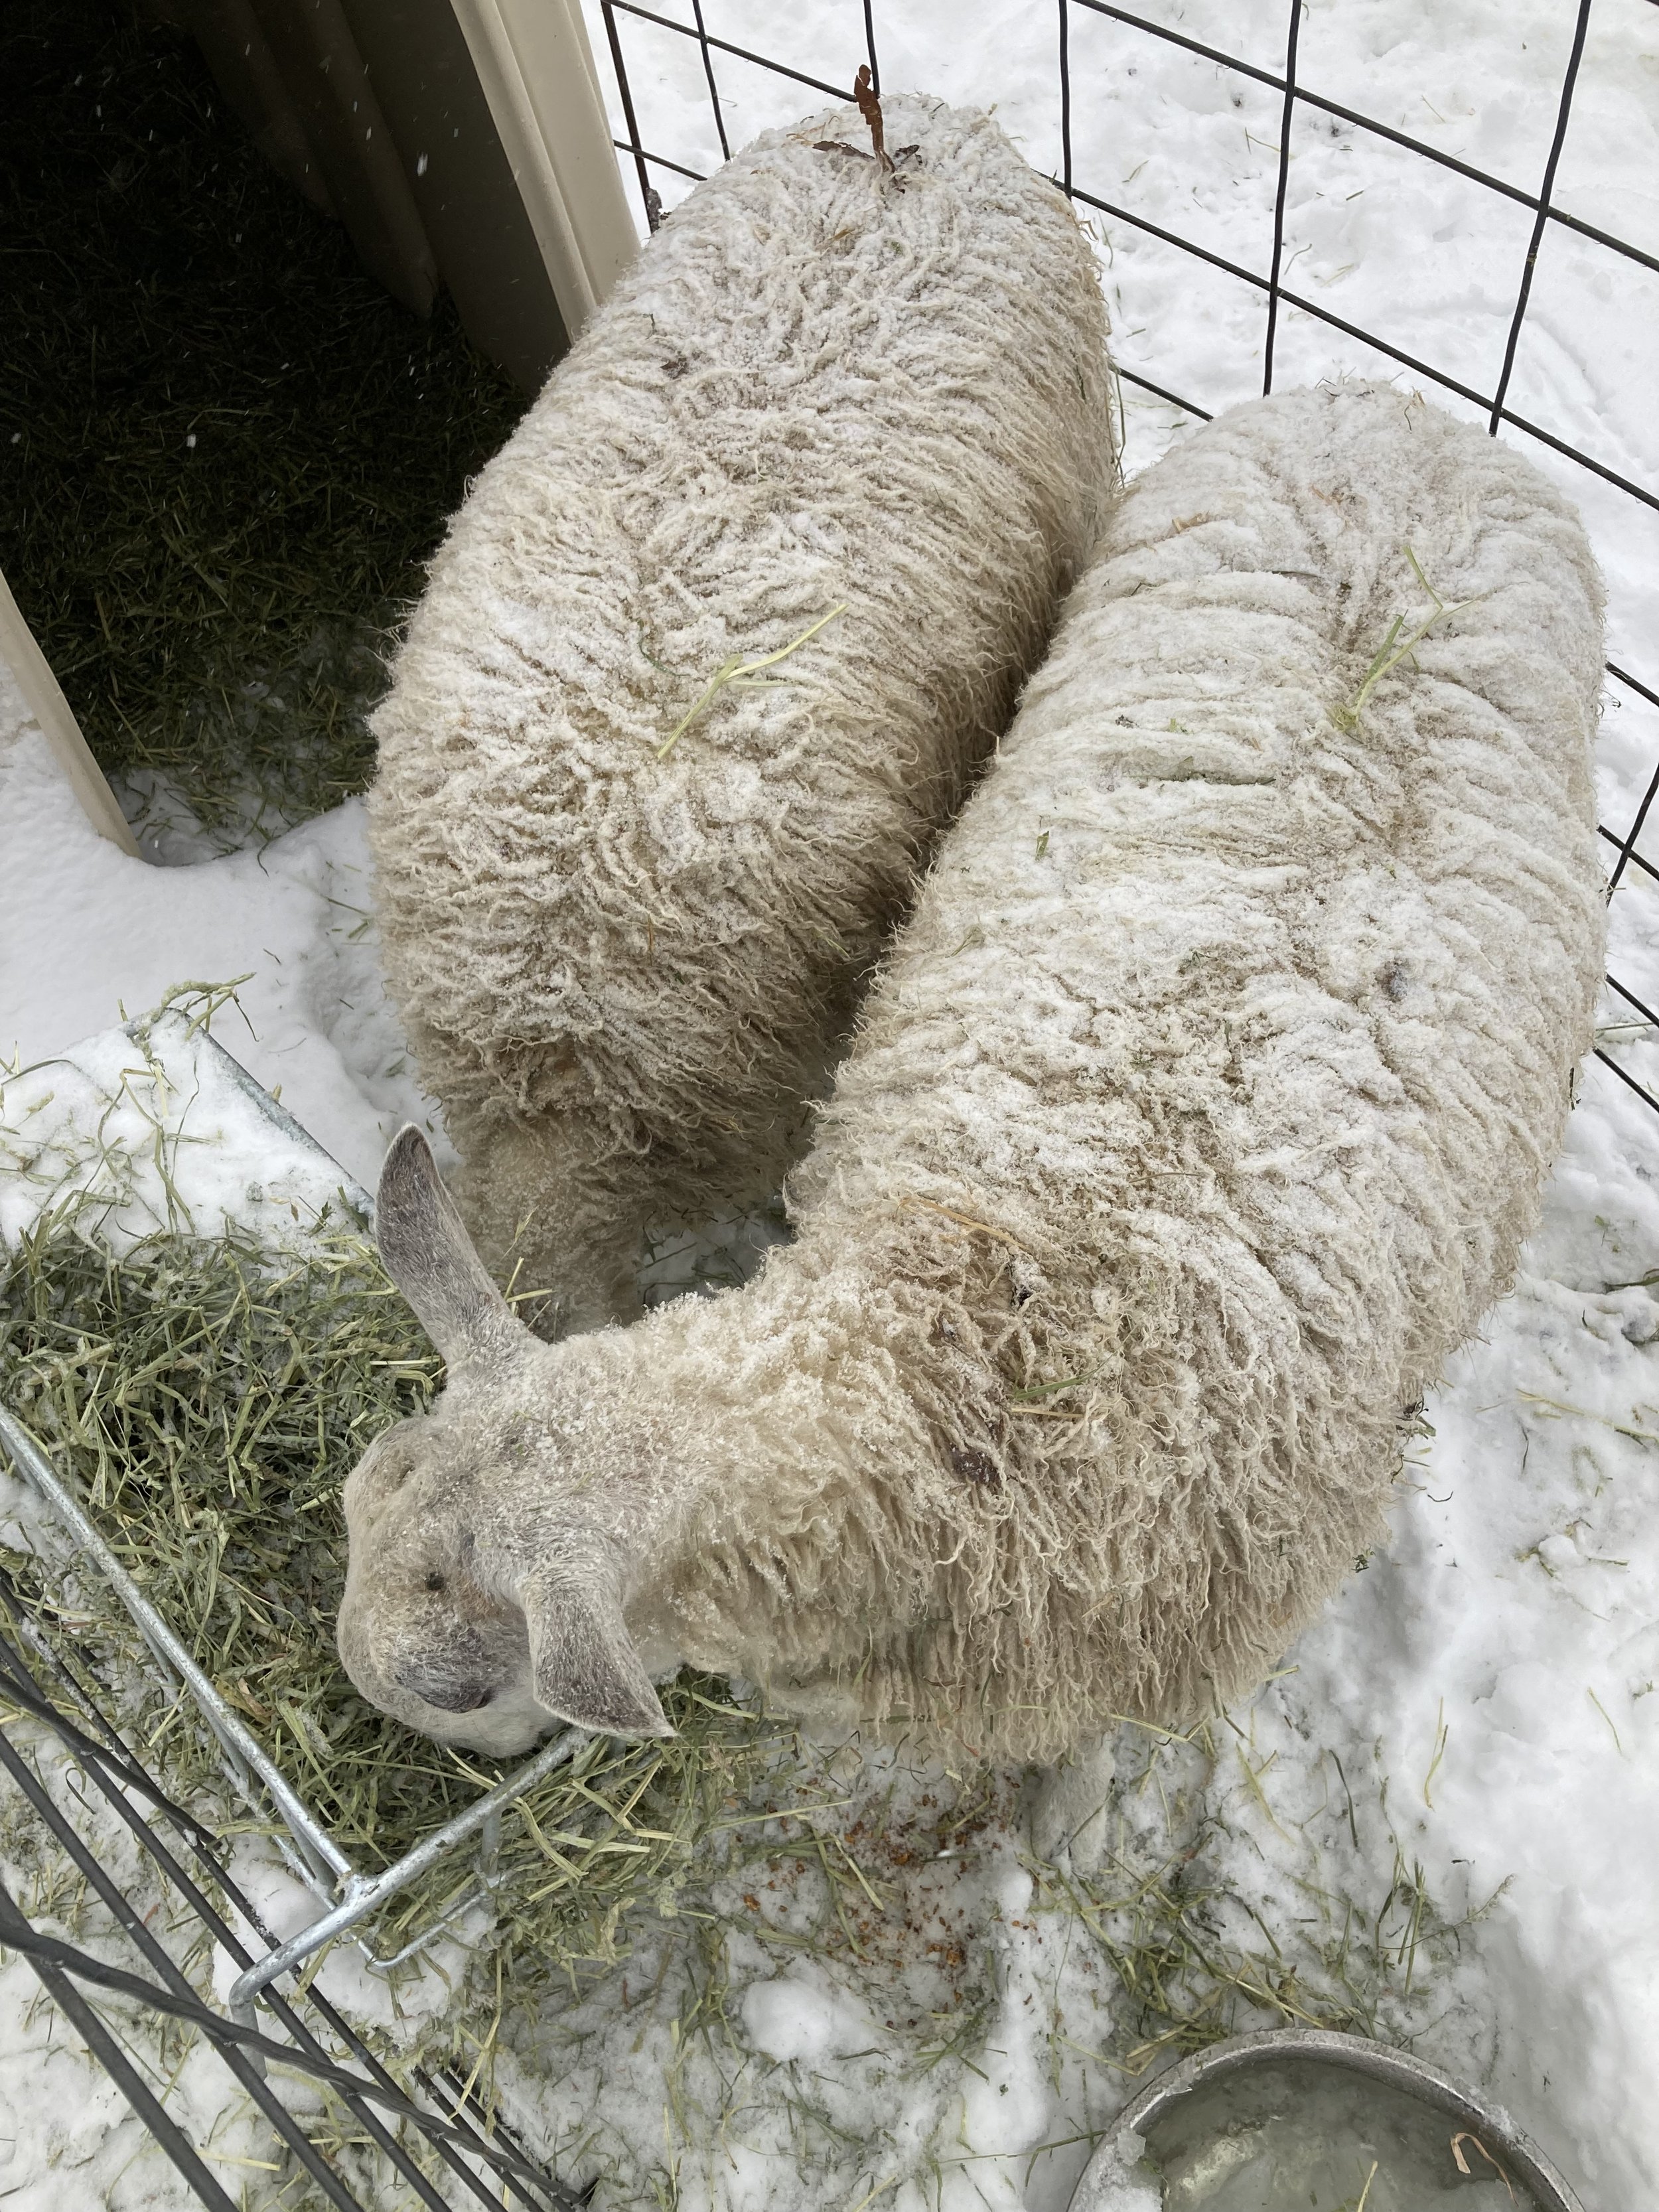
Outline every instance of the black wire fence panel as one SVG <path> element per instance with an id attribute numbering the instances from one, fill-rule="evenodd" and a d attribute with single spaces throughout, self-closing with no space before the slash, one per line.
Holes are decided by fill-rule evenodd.
<path id="1" fill-rule="evenodd" d="M 643 233 L 737 146 L 851 93 L 860 64 L 876 84 L 994 108 L 1031 161 L 1066 192 L 1097 236 L 1113 320 L 1131 470 L 1149 461 L 1182 426 L 1255 394 L 1341 373 L 1391 375 L 1528 453 L 1580 506 L 1610 584 L 1610 659 L 1599 786 L 1612 898 L 1610 967 L 1596 1057 L 1616 1083 L 1659 1112 L 1659 665 L 1653 611 L 1659 582 L 1659 235 L 1650 183 L 1659 170 L 1659 6 L 1655 0 L 1521 0 L 1500 10 L 1392 10 L 1350 0 L 586 0 L 620 158 L 635 182 Z"/>
<path id="2" fill-rule="evenodd" d="M 398 2084 L 341 2013 L 313 1986 L 292 1996 L 267 1992 L 270 2025 L 261 2032 L 242 2027 L 204 2002 L 155 1928 L 185 1923 L 207 1938 L 238 1972 L 253 1961 L 238 1922 L 267 1950 L 277 1941 L 229 1873 L 224 1848 L 210 1830 L 161 1792 L 112 1725 L 52 1655 L 0 1630 L 0 1771 L 27 1802 L 132 1957 L 129 1966 L 40 1931 L 0 1881 L 0 1948 L 21 1954 L 200 2202 L 216 2212 L 239 2212 L 235 2200 L 168 2108 L 120 2030 L 133 2007 L 196 2032 L 225 2067 L 227 2102 L 240 2090 L 269 2124 L 273 2170 L 312 2185 L 301 2201 L 349 2212 L 373 2212 L 395 2191 L 397 2203 L 444 2212 L 469 2204 L 544 2212 L 578 2212 L 580 2202 L 528 2156 L 500 2120 L 478 2112 L 461 2080 L 418 2074 L 418 2096 Z M 106 1860 L 64 1812 L 33 1752 L 42 1743 L 72 1762 L 76 1795 L 106 1820 L 118 1821 L 142 1854 L 166 1904 L 141 1913 Z M 327 2130 L 289 2108 L 270 2069 L 330 2094 L 350 2119 L 356 2152 L 350 2177 L 326 2147 Z M 16 1620 L 3 1573 L 0 1595 Z"/>

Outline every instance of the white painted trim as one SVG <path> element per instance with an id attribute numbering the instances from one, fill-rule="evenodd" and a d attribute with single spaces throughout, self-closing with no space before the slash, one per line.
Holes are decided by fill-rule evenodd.
<path id="1" fill-rule="evenodd" d="M 131 828 L 88 745 L 76 719 L 3 578 L 0 574 L 0 656 L 9 666 L 31 715 L 42 729 L 52 753 L 94 828 L 131 857 L 142 858 Z"/>
<path id="2" fill-rule="evenodd" d="M 634 258 L 639 246 L 580 15 L 580 0 L 452 0 L 480 82 L 526 207 L 568 331 L 574 338 Z"/>

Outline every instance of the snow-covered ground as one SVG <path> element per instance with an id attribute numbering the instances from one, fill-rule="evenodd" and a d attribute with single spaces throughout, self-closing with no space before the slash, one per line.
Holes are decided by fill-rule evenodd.
<path id="1" fill-rule="evenodd" d="M 1125 1747 L 1116 1806 L 1125 1860 L 1149 1869 L 1182 1856 L 1239 1943 L 1328 1989 L 1343 1927 L 1386 2027 L 1496 2094 L 1558 2160 L 1594 2212 L 1636 2212 L 1659 2179 L 1659 1117 L 1594 1062 L 1522 1281 L 1448 1376 L 1401 1492 L 1390 1545 L 1357 1573 L 1271 1684 L 1197 1746 Z M 1019 1808 L 1006 1790 L 956 1856 L 921 1856 L 938 1781 L 887 1759 L 857 1785 L 889 1805 L 897 1844 L 866 1856 L 884 1904 L 861 1959 L 787 1947 L 812 1910 L 774 1865 L 733 1868 L 704 1955 L 718 1954 L 718 2031 L 682 2035 L 683 1959 L 646 1957 L 501 2067 L 529 2133 L 572 2172 L 614 2172 L 616 2200 L 754 2212 L 801 2204 L 1055 2211 L 1126 2084 L 1098 2056 L 1118 1996 L 1085 1919 L 1023 1861 Z M 32 1064 L 153 1005 L 175 983 L 248 978 L 215 1032 L 355 1176 L 371 1181 L 385 1135 L 424 1107 L 379 980 L 358 804 L 252 852 L 164 869 L 125 859 L 88 829 L 9 689 L 0 684 L 0 1052 Z M 1297 114 L 1286 215 L 1287 283 L 1485 392 L 1497 377 L 1528 230 L 1526 210 L 1340 125 Z M 1069 8 L 1076 183 L 1257 272 L 1267 267 L 1281 114 L 1270 91 L 1091 12 Z M 1542 175 L 1575 11 L 1567 0 L 1312 0 L 1303 19 L 1299 78 L 1313 88 L 1532 191 Z M 1514 409 L 1639 483 L 1659 482 L 1659 278 L 1555 226 L 1547 233 L 1510 398 Z M 1122 364 L 1211 410 L 1260 388 L 1266 315 L 1261 294 L 1110 217 L 1096 217 Z M 874 15 L 884 82 L 990 103 L 1041 167 L 1060 167 L 1056 8 L 1042 0 L 880 0 Z M 1595 0 L 1557 198 L 1584 220 L 1659 252 L 1659 12 L 1646 0 Z M 93 2203 L 120 2162 L 102 2142 L 118 2106 L 29 2002 L 31 1976 L 15 1961 L 0 1973 L 0 2082 L 18 2119 L 0 2147 L 0 2191 L 22 2212 Z M 1659 515 L 1511 431 L 1582 502 L 1609 580 L 1612 657 L 1654 689 Z M 706 81 L 692 41 L 619 16 L 644 143 L 698 170 L 719 159 Z M 702 0 L 711 33 L 842 82 L 863 57 L 862 10 L 848 1 Z M 1146 13 L 1269 69 L 1281 64 L 1285 12 L 1277 0 L 1146 0 Z M 1627 823 L 1659 759 L 1659 713 L 1613 684 L 1601 752 L 1603 820 Z M 1613 898 L 1613 969 L 1650 1005 L 1659 993 L 1659 902 L 1633 867 Z M 732 143 L 803 113 L 811 95 L 729 57 L 715 58 Z M 1388 364 L 1293 309 L 1279 325 L 1277 382 Z M 1126 386 L 1129 466 L 1153 459 L 1187 418 Z M 1659 1053 L 1610 1000 L 1608 1042 L 1632 1072 L 1659 1079 Z M 149 2154 L 130 2166 L 112 2203 L 181 2202 Z M 896 1917 L 947 1964 L 927 1989 L 882 1930 Z M 191 2125 L 211 2125 L 211 2073 L 186 2074 Z M 222 2137 L 234 2160 L 263 2155 L 240 2121 Z M 666 204 L 686 187 L 657 171 Z"/>

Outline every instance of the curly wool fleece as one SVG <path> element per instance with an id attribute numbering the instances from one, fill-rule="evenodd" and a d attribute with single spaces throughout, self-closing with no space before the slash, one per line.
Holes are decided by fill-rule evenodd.
<path id="1" fill-rule="evenodd" d="M 677 209 L 582 337 L 453 522 L 375 721 L 381 764 L 369 807 L 387 971 L 423 1074 L 462 1156 L 461 1206 L 491 1261 L 559 1293 L 566 1326 L 631 1310 L 642 1217 L 699 1216 L 773 1188 L 850 1018 L 858 986 L 914 890 L 915 872 L 1042 651 L 1061 595 L 1091 551 L 1115 473 L 1104 321 L 1093 255 L 1064 200 L 986 117 L 912 99 L 888 100 L 887 143 L 917 145 L 900 179 L 816 142 L 866 140 L 855 109 L 761 137 Z M 724 684 L 666 755 L 656 754 L 724 664 L 775 654 L 842 604 L 846 610 L 754 684 Z"/>
<path id="2" fill-rule="evenodd" d="M 1601 678 L 1601 586 L 1577 517 L 1516 453 L 1395 390 L 1348 386 L 1243 406 L 1175 450 L 1129 490 L 988 775 L 951 834 L 866 1012 L 793 1194 L 799 1233 L 744 1291 L 665 1305 L 631 1328 L 537 1346 L 443 1246 L 433 1218 L 388 1255 L 451 1358 L 451 1383 L 429 1424 L 395 1431 L 348 1486 L 353 1560 L 341 1635 L 362 1681 L 395 1681 L 399 1653 L 468 1650 L 467 1590 L 504 1650 L 528 1646 L 513 1727 L 526 1710 L 636 1731 L 661 1725 L 645 1668 L 682 1659 L 744 1674 L 805 1713 L 947 1728 L 985 1752 L 1049 1759 L 1120 1714 L 1176 1722 L 1261 1676 L 1382 1529 L 1411 1409 L 1511 1276 L 1590 1036 L 1604 930 L 1589 771 Z M 466 1713 L 392 1705 L 438 1735 L 474 1724 Z"/>
<path id="3" fill-rule="evenodd" d="M 1411 1411 L 1510 1279 L 1563 1129 L 1574 1065 L 1590 1045 L 1605 929 L 1590 770 L 1602 675 L 1601 586 L 1577 515 L 1516 453 L 1393 388 L 1345 386 L 1243 405 L 1193 437 L 1132 486 L 986 781 L 968 806 L 877 989 L 795 1194 L 801 1235 L 755 1291 L 680 1320 L 679 1375 L 724 1362 L 747 1423 L 763 1391 L 757 1368 L 817 1370 L 823 1436 L 808 1470 L 750 1435 L 743 1499 L 711 1498 L 682 1577 L 689 1650 L 729 1652 L 783 1682 L 845 1686 L 862 1711 L 951 1717 L 975 1740 L 1044 1756 L 1115 1714 L 1176 1719 L 1260 1678 L 1382 1528 Z"/>

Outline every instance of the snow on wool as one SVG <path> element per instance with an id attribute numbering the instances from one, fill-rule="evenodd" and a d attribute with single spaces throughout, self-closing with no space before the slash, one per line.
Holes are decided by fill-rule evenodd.
<path id="1" fill-rule="evenodd" d="M 886 103 L 888 145 L 915 148 L 892 177 L 847 146 L 866 136 L 854 108 L 763 137 L 690 197 L 607 302 L 453 523 L 375 723 L 382 762 L 370 813 L 388 974 L 426 1079 L 462 1156 L 461 1202 L 490 1261 L 557 1293 L 566 1325 L 634 1310 L 643 1218 L 698 1218 L 771 1189 L 852 1016 L 855 991 L 910 893 L 916 866 L 1001 727 L 1094 537 L 1114 472 L 1103 313 L 1092 253 L 1066 201 L 986 117 L 911 98 Z"/>
<path id="2" fill-rule="evenodd" d="M 434 1735 L 509 1749 L 555 1716 L 626 1732 L 664 1727 L 647 1673 L 678 1660 L 743 1673 L 787 1705 L 835 1719 L 932 1723 L 994 1753 L 1051 1759 L 1115 1715 L 1181 1719 L 1257 1680 L 1375 1541 L 1417 1405 L 1514 1272 L 1589 1039 L 1604 928 L 1589 778 L 1601 666 L 1601 585 L 1576 516 L 1529 462 L 1391 387 L 1342 386 L 1243 406 L 1140 478 L 1118 512 L 990 774 L 963 813 L 866 1011 L 793 1196 L 799 1233 L 744 1290 L 552 1347 L 536 1343 L 488 1284 L 413 1130 L 394 1146 L 381 1187 L 381 1249 L 452 1368 L 437 1413 L 372 1449 L 347 1490 L 352 1549 L 341 1650 L 363 1693 Z"/>

